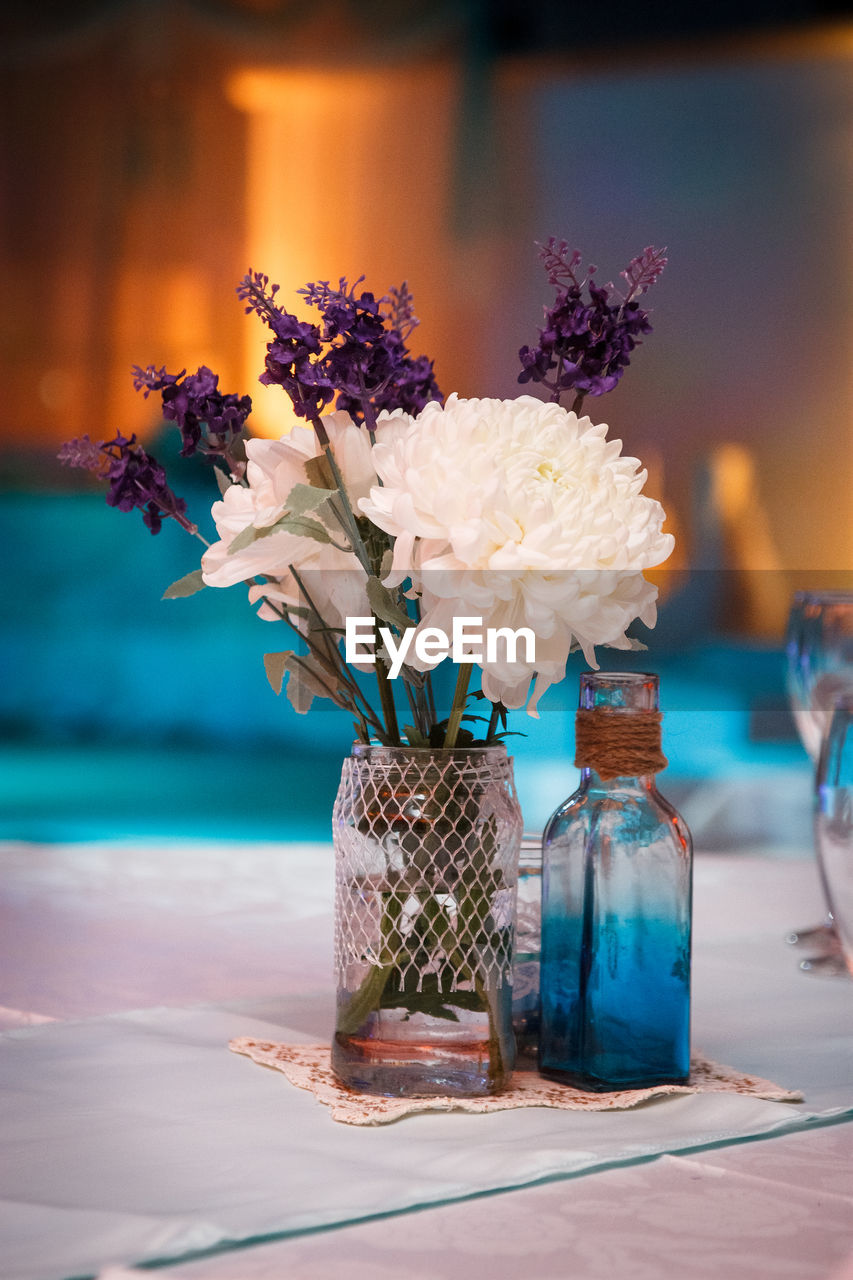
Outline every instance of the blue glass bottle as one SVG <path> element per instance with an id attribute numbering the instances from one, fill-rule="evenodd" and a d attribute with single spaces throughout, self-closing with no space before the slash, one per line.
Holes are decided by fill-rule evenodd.
<path id="1" fill-rule="evenodd" d="M 551 816 L 543 836 L 540 1069 L 544 1075 L 590 1090 L 603 1091 L 685 1081 L 689 1073 L 689 1032 L 692 855 L 690 832 L 678 814 L 657 791 L 654 772 L 666 763 L 660 749 L 657 676 L 644 673 L 587 673 L 581 677 L 577 764 L 582 768 L 580 788 Z"/>

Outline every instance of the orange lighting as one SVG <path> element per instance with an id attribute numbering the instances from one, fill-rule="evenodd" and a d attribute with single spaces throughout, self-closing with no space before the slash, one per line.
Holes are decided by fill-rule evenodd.
<path id="1" fill-rule="evenodd" d="M 282 305 L 303 315 L 307 309 L 294 290 L 308 280 L 335 277 L 352 269 L 369 233 L 365 223 L 370 210 L 360 210 L 355 195 L 363 183 L 362 171 L 368 163 L 370 121 L 388 105 L 380 75 L 341 71 L 243 71 L 233 74 L 228 83 L 228 98 L 250 116 L 247 173 L 247 266 L 270 273 L 274 282 L 281 283 Z M 278 438 L 298 421 L 282 389 L 257 386 L 256 379 L 263 366 L 269 333 L 257 318 L 248 322 L 244 356 L 245 384 L 253 386 L 253 430 L 258 434 Z"/>
<path id="2" fill-rule="evenodd" d="M 420 276 L 410 277 L 421 319 L 439 308 L 450 250 L 446 206 L 452 150 L 455 72 L 451 66 L 419 64 L 416 69 L 399 65 L 366 71 L 302 69 L 242 69 L 227 79 L 228 99 L 248 116 L 246 267 L 264 272 L 281 285 L 281 304 L 307 319 L 311 312 L 294 291 L 310 280 L 366 277 L 365 287 L 381 294 L 407 277 L 415 262 Z M 257 386 L 269 333 L 256 317 L 246 322 L 243 354 L 244 384 L 253 388 L 253 430 L 274 438 L 289 430 L 297 420 L 282 389 Z M 418 346 L 439 358 L 445 333 L 430 334 L 424 322 Z M 430 128 L 418 131 L 426 112 Z"/>

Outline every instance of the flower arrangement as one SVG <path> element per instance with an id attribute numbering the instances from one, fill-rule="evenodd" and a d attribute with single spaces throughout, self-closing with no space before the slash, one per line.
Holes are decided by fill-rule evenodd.
<path id="1" fill-rule="evenodd" d="M 362 282 L 310 283 L 298 292 L 318 318 L 303 321 L 281 306 L 267 276 L 250 271 L 237 294 L 271 331 L 261 383 L 282 387 L 302 422 L 279 441 L 250 437 L 251 398 L 220 392 L 216 375 L 204 365 L 193 374 L 137 367 L 133 371 L 135 389 L 160 395 L 163 416 L 180 430 L 183 456 L 202 454 L 212 463 L 222 496 L 211 508 L 218 539 L 205 547 L 200 566 L 166 590 L 166 597 L 186 596 L 202 588 L 244 584 L 262 619 L 284 623 L 300 644 L 265 655 L 269 682 L 305 712 L 314 697 L 328 698 L 352 715 L 357 741 L 438 748 L 496 742 L 506 728 L 506 710 L 523 706 L 534 716 L 543 690 L 564 676 L 568 655 L 579 648 L 594 667 L 596 646 L 639 647 L 626 633 L 635 617 L 654 625 L 656 590 L 642 573 L 666 559 L 673 546 L 660 504 L 642 494 L 646 472 L 581 411 L 585 398 L 602 396 L 619 382 L 635 347 L 652 327 L 640 301 L 665 266 L 664 251 L 648 248 L 623 271 L 624 291 L 594 283 L 594 266 L 581 274 L 581 254 L 552 239 L 539 250 L 555 296 L 536 344 L 520 348 L 520 384 L 541 384 L 549 399 L 523 394 L 514 400 L 443 398 L 427 356 L 413 357 L 406 345 L 418 323 L 406 283 L 378 301 Z M 60 461 L 92 470 L 107 482 L 107 502 L 123 511 L 138 509 L 153 535 L 167 518 L 202 538 L 161 467 L 135 438 L 121 435 L 96 444 L 86 436 L 62 446 Z M 438 714 L 432 684 L 435 632 L 448 634 L 459 620 L 480 622 L 503 642 L 480 652 L 464 626 L 453 652 L 459 668 L 449 714 Z M 462 725 L 469 697 L 487 699 L 492 708 L 481 738 Z M 371 651 L 343 644 L 352 618 L 374 625 L 378 642 Z M 509 634 L 526 629 L 535 635 L 535 651 L 520 655 Z M 401 726 L 391 678 L 400 675 L 408 717 Z M 480 667 L 482 689 L 468 692 L 473 667 Z M 376 693 L 370 696 L 363 673 L 373 673 Z"/>
<path id="2" fill-rule="evenodd" d="M 581 411 L 586 396 L 598 397 L 616 386 L 650 320 L 639 301 L 665 266 L 663 252 L 649 248 L 623 271 L 624 293 L 580 275 L 580 254 L 553 240 L 540 250 L 555 296 L 535 347 L 522 347 L 520 383 L 540 383 L 549 399 L 443 399 L 430 359 L 410 355 L 407 342 L 417 323 L 406 284 L 379 301 L 357 281 L 311 283 L 299 292 L 319 320 L 301 320 L 280 306 L 267 276 L 249 272 L 237 293 L 271 330 L 262 382 L 283 388 L 302 422 L 279 441 L 249 436 L 250 398 L 222 393 L 210 368 L 176 374 L 151 367 L 133 369 L 136 389 L 161 397 L 163 415 L 179 427 L 183 455 L 202 454 L 212 463 L 222 496 L 211 508 L 218 540 L 205 546 L 200 565 L 165 591 L 168 598 L 242 583 L 261 617 L 288 627 L 298 645 L 264 655 L 269 681 L 304 712 L 315 697 L 328 698 L 352 715 L 357 743 L 345 764 L 335 809 L 337 1018 L 331 1065 L 351 1087 L 381 1092 L 493 1092 L 507 1083 L 514 1059 L 511 1008 L 516 867 L 522 822 L 503 739 L 507 710 L 525 705 L 532 716 L 544 689 L 562 678 L 575 648 L 595 667 L 595 646 L 636 647 L 626 630 L 635 617 L 654 625 L 656 590 L 642 575 L 672 551 L 660 504 L 641 494 L 646 472 Z M 107 481 L 107 501 L 123 511 L 139 509 L 152 535 L 170 518 L 205 542 L 159 465 L 131 435 L 104 441 L 74 440 L 62 448 L 61 461 L 90 469 Z M 449 651 L 459 669 L 448 715 L 437 710 L 432 669 Z M 465 711 L 471 697 L 491 704 L 488 719 Z M 400 678 L 408 715 L 401 725 L 393 682 Z M 468 691 L 473 668 L 480 667 L 481 688 Z M 487 725 L 479 739 L 462 719 Z"/>

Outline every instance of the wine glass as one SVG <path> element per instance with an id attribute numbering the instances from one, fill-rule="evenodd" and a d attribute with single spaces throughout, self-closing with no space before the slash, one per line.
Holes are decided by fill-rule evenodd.
<path id="1" fill-rule="evenodd" d="M 824 738 L 817 770 L 817 800 L 815 824 L 816 841 L 828 900 L 847 970 L 853 977 L 853 695 L 847 694 L 837 699 L 828 730 Z"/>
<path id="2" fill-rule="evenodd" d="M 793 714 L 803 745 L 816 765 L 836 699 L 845 692 L 853 692 L 853 591 L 808 591 L 795 593 L 790 613 L 786 640 L 788 691 Z M 801 967 L 807 971 L 842 971 L 839 942 L 830 907 L 822 924 L 810 928 L 792 931 L 786 938 L 793 945 L 816 945 L 824 954 L 803 961 Z M 824 894 L 829 899 L 819 851 L 816 847 L 819 871 Z"/>

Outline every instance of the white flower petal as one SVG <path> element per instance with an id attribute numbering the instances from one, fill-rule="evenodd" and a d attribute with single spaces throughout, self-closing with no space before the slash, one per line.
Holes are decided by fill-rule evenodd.
<path id="1" fill-rule="evenodd" d="M 646 476 L 637 459 L 621 456 L 621 441 L 607 439 L 607 427 L 526 395 L 511 401 L 462 399 L 452 394 L 443 407 L 434 401 L 416 419 L 400 413 L 381 418 L 388 431 L 373 449 L 373 462 L 382 484 L 373 487 L 360 509 L 397 540 L 393 577 L 398 581 L 406 568 L 422 598 L 422 626 L 434 625 L 450 633 L 454 616 L 482 616 L 484 626 L 532 626 L 537 640 L 536 663 L 482 660 L 484 693 L 510 705 L 523 706 L 532 674 L 538 673 L 536 689 L 527 706 L 533 716 L 543 691 L 561 677 L 575 635 L 589 664 L 596 668 L 595 645 L 624 645 L 625 630 L 635 617 L 653 620 L 656 591 L 642 576 L 642 570 L 660 563 L 672 552 L 673 539 L 661 531 L 665 513 L 658 502 L 641 495 Z"/>

